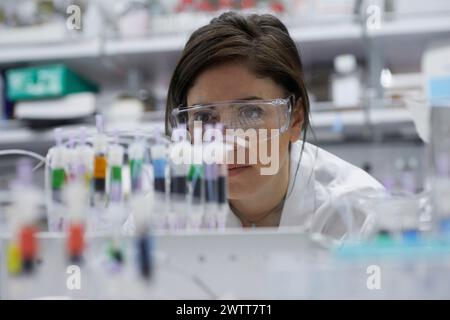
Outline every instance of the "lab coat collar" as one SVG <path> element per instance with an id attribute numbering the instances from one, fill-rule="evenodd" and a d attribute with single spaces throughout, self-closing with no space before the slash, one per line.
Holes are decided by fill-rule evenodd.
<path id="1" fill-rule="evenodd" d="M 290 175 L 289 186 L 280 222 L 280 226 L 298 226 L 309 227 L 316 206 L 315 202 L 316 198 L 314 183 L 315 179 L 314 174 L 314 169 L 315 161 L 317 156 L 318 148 L 310 144 L 306 143 L 302 152 L 303 140 L 292 144 L 291 150 Z"/>

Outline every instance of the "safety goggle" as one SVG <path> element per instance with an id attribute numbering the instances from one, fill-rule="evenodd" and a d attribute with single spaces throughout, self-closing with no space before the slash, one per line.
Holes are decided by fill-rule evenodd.
<path id="1" fill-rule="evenodd" d="M 221 124 L 226 129 L 240 129 L 244 130 L 251 129 L 265 129 L 269 130 L 276 129 L 281 133 L 285 132 L 289 127 L 291 112 L 295 97 L 293 94 L 288 97 L 283 99 L 281 98 L 269 100 L 238 100 L 188 106 L 189 107 L 181 106 L 171 111 L 170 119 L 172 127 L 185 126 L 189 131 L 193 128 L 195 122 L 200 122 L 203 126 Z"/>

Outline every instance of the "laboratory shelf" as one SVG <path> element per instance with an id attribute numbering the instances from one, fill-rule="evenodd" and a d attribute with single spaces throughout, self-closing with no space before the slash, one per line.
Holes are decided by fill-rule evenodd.
<path id="1" fill-rule="evenodd" d="M 298 44 L 314 42 L 326 42 L 336 40 L 345 40 L 349 39 L 358 40 L 360 39 L 362 34 L 362 30 L 360 26 L 354 23 L 340 23 L 336 24 L 326 24 L 297 27 L 289 28 L 289 31 L 292 38 Z"/>
<path id="2" fill-rule="evenodd" d="M 368 123 L 375 125 L 407 123 L 412 123 L 413 121 L 411 114 L 406 108 L 394 106 L 396 107 L 374 108 L 369 111 L 362 108 L 335 108 L 335 110 L 329 109 L 321 109 L 324 111 L 313 111 L 311 116 L 313 125 L 319 127 L 327 127 L 335 125 L 336 121 L 340 121 L 344 126 L 353 125 L 357 125 L 362 126 Z"/>
<path id="3" fill-rule="evenodd" d="M 150 36 L 145 38 L 119 39 L 109 39 L 105 41 L 104 48 L 104 53 L 107 55 L 132 54 L 147 53 L 172 52 L 177 52 L 182 50 L 189 36 L 186 32 L 181 34 L 171 35 L 162 35 Z"/>
<path id="4" fill-rule="evenodd" d="M 450 14 L 446 13 L 445 14 L 419 17 L 416 16 L 412 17 L 405 17 L 398 19 L 389 20 L 381 23 L 381 29 L 369 29 L 367 34 L 371 37 L 377 38 L 395 36 L 419 36 L 423 34 L 435 34 L 445 32 L 450 32 Z"/>
<path id="5" fill-rule="evenodd" d="M 29 62 L 51 60 L 66 60 L 83 58 L 88 57 L 99 57 L 101 54 L 101 47 L 102 43 L 99 39 L 89 40 L 83 40 L 75 39 L 72 41 L 68 41 L 60 42 L 25 44 L 10 46 L 3 46 L 0 50 L 0 64 L 6 64 L 22 62 Z"/>
<path id="6" fill-rule="evenodd" d="M 38 142 L 42 144 L 51 144 L 54 140 L 54 133 L 52 128 L 36 130 L 25 125 L 18 121 L 12 120 L 0 122 L 0 130 L 2 133 L 0 136 L 0 150 L 6 146 L 10 147 L 16 145 L 32 145 Z M 137 129 L 147 131 L 151 131 L 156 127 L 163 128 L 163 113 L 160 111 L 155 111 L 153 112 L 148 112 L 142 117 L 142 122 L 128 121 L 130 122 L 118 121 L 111 121 L 106 124 L 106 130 L 111 131 L 117 130 L 122 131 L 133 131 Z M 88 132 L 96 130 L 93 123 L 87 123 L 70 124 L 61 126 L 67 135 L 72 134 L 77 134 L 81 125 L 87 128 Z"/>
<path id="7" fill-rule="evenodd" d="M 376 29 L 368 30 L 367 37 L 372 41 L 372 48 L 380 57 L 384 65 L 399 73 L 415 71 L 421 70 L 422 57 L 426 49 L 435 42 L 450 40 L 450 16 L 447 12 L 430 16 L 425 14 L 423 17 L 405 17 L 398 19 L 388 20 L 382 23 L 380 29 Z"/>
<path id="8" fill-rule="evenodd" d="M 17 42 L 13 45 L 2 45 L 0 52 L 0 64 L 6 64 L 14 62 L 29 62 L 47 60 L 66 60 L 87 57 L 99 58 L 105 56 L 145 54 L 155 54 L 167 52 L 180 52 L 189 37 L 189 33 L 183 32 L 173 34 L 164 34 L 150 35 L 146 37 L 124 39 L 108 37 L 91 40 L 75 39 L 63 42 L 55 41 L 47 42 L 44 34 L 42 39 L 36 38 L 34 43 L 29 42 L 21 44 Z M 322 42 L 349 39 L 358 40 L 361 35 L 361 28 L 354 24 L 342 24 L 336 25 L 330 24 L 323 26 L 311 26 L 290 28 L 292 37 L 297 43 Z"/>
<path id="9" fill-rule="evenodd" d="M 155 35 L 142 38 L 128 39 L 122 39 L 118 38 L 105 40 L 104 51 L 105 55 L 130 54 L 170 52 L 176 52 L 181 51 L 189 37 L 189 33 L 180 33 L 176 34 L 169 34 Z M 334 40 L 342 40 L 351 39 L 358 40 L 361 36 L 361 29 L 357 24 L 344 23 L 339 24 L 330 24 L 289 28 L 291 36 L 296 43 L 301 43 L 326 42 Z"/>
<path id="10" fill-rule="evenodd" d="M 47 60 L 68 60 L 86 57 L 95 58 L 122 55 L 177 53 L 181 51 L 190 33 L 180 31 L 179 33 L 155 34 L 145 37 L 124 39 L 109 37 L 105 37 L 94 39 L 83 39 L 78 37 L 62 42 L 46 42 L 46 35 L 42 34 L 42 41 L 37 37 L 33 43 L 21 44 L 16 42 L 12 45 L 2 45 L 0 52 L 0 65 L 15 62 L 29 62 Z M 363 39 L 363 29 L 357 22 L 347 22 L 317 23 L 293 26 L 289 28 L 291 36 L 298 45 L 304 46 L 306 50 L 316 51 L 319 58 L 324 54 L 327 48 L 331 50 L 338 44 L 342 42 L 343 50 L 352 51 L 361 46 Z M 446 13 L 439 16 L 425 17 L 399 18 L 382 22 L 380 30 L 368 30 L 367 37 L 379 40 L 388 40 L 399 36 L 403 37 L 408 36 L 408 41 L 414 42 L 416 38 L 420 40 L 425 36 L 430 40 L 443 34 L 450 35 L 450 14 Z M 391 40 L 388 44 L 398 49 L 402 44 Z M 167 57 L 172 58 L 173 54 Z"/>

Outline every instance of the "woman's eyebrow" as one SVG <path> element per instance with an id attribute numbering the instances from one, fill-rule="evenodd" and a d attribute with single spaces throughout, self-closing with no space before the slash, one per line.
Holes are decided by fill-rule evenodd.
<path id="1" fill-rule="evenodd" d="M 263 100 L 263 98 L 262 97 L 254 96 L 247 96 L 249 97 L 240 98 L 232 101 L 252 100 Z"/>

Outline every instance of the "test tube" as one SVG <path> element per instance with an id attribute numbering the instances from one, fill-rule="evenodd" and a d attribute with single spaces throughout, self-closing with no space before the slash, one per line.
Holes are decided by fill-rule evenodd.
<path id="1" fill-rule="evenodd" d="M 84 231 L 85 233 L 85 223 L 84 212 L 86 211 L 87 201 L 87 191 L 83 181 L 77 181 L 68 186 L 65 191 L 65 195 L 69 220 L 69 224 L 67 230 L 66 248 L 70 264 L 71 263 L 80 264 L 82 261 L 83 253 L 85 246 Z"/>
<path id="2" fill-rule="evenodd" d="M 205 189 L 205 212 L 204 214 L 205 224 L 207 228 L 217 228 L 218 201 L 218 194 L 219 196 L 218 188 L 219 168 L 218 164 L 214 160 L 210 163 L 204 163 L 205 181 L 204 179 Z M 215 136 L 211 134 L 207 135 L 206 133 L 213 133 L 214 126 L 210 125 L 206 125 L 205 128 L 206 132 L 204 138 L 204 142 L 206 146 L 204 150 L 209 150 L 217 147 Z"/>
<path id="3" fill-rule="evenodd" d="M 65 168 L 65 154 L 64 147 L 62 141 L 62 129 L 58 128 L 54 130 L 56 145 L 51 152 L 51 177 L 52 197 L 55 202 L 62 203 L 62 189 L 65 182 L 66 177 Z"/>
<path id="4" fill-rule="evenodd" d="M 433 182 L 433 195 L 432 195 L 434 210 L 436 214 L 436 218 L 438 225 L 439 233 L 445 237 L 448 241 L 450 238 L 450 199 L 449 195 L 450 191 L 450 157 L 446 154 L 440 154 L 436 159 L 436 175 Z"/>
<path id="5" fill-rule="evenodd" d="M 205 164 L 204 168 L 205 172 L 205 178 L 204 182 L 205 186 L 205 221 L 207 228 L 216 228 L 216 216 L 218 208 L 218 168 L 217 164 L 213 163 L 211 164 Z"/>
<path id="6" fill-rule="evenodd" d="M 89 188 L 91 184 L 92 173 L 94 160 L 94 151 L 92 147 L 87 144 L 87 130 L 85 127 L 81 127 L 79 133 L 79 142 L 76 148 L 77 160 L 77 168 L 76 172 L 79 180 L 84 181 L 85 185 Z"/>
<path id="7" fill-rule="evenodd" d="M 168 206 L 166 195 L 166 169 L 167 165 L 166 152 L 166 147 L 158 133 L 155 129 L 155 136 L 156 142 L 151 148 L 151 153 L 153 172 L 153 188 L 150 188 L 150 193 L 152 193 L 153 203 L 152 209 L 154 228 L 161 229 L 165 228 L 166 224 L 165 220 Z"/>
<path id="8" fill-rule="evenodd" d="M 112 238 L 109 243 L 108 250 L 108 254 L 115 266 L 119 267 L 123 264 L 124 260 L 124 256 L 123 249 L 121 243 L 121 238 L 122 226 L 125 219 L 124 216 L 124 208 L 117 203 L 111 202 L 109 208 L 109 220 L 111 228 L 110 231 L 112 234 Z"/>
<path id="9" fill-rule="evenodd" d="M 166 189 L 166 168 L 167 164 L 166 155 L 166 148 L 159 135 L 155 132 L 156 138 L 155 136 L 156 141 L 155 145 L 151 149 L 151 153 L 152 161 L 154 176 L 154 188 L 156 192 L 165 193 Z"/>
<path id="10" fill-rule="evenodd" d="M 101 115 L 97 115 L 96 117 L 97 133 L 94 137 L 93 143 L 94 147 L 93 181 L 94 185 L 94 190 L 100 201 L 104 198 L 106 191 L 107 160 L 106 155 L 108 147 L 108 143 L 107 138 L 103 130 L 103 121 Z"/>
<path id="11" fill-rule="evenodd" d="M 403 169 L 401 176 L 401 186 L 402 190 L 405 194 L 410 195 L 415 194 L 418 188 L 417 187 L 417 182 L 416 173 L 415 171 L 417 167 L 417 162 L 414 158 L 410 158 Z"/>
<path id="12" fill-rule="evenodd" d="M 72 222 L 69 226 L 68 231 L 67 250 L 68 248 L 69 261 L 72 263 L 79 264 L 82 262 L 82 258 L 85 245 L 84 236 L 84 224 L 77 222 Z"/>
<path id="13" fill-rule="evenodd" d="M 63 147 L 65 169 L 66 173 L 66 180 L 67 182 L 71 182 L 75 180 L 76 178 L 76 161 L 75 142 L 75 138 L 71 133 L 69 136 L 68 142 L 68 146 L 64 148 Z"/>
<path id="14" fill-rule="evenodd" d="M 191 164 L 188 176 L 188 179 L 191 183 L 190 195 L 191 195 L 189 212 L 188 215 L 188 219 L 189 227 L 193 229 L 198 229 L 202 227 L 202 223 L 204 212 L 204 174 L 202 165 L 195 164 Z M 195 153 L 195 146 L 194 151 Z"/>
<path id="15" fill-rule="evenodd" d="M 169 227 L 174 229 L 186 227 L 187 210 L 186 206 L 188 193 L 187 177 L 189 164 L 182 162 L 184 161 L 183 157 L 186 153 L 190 153 L 191 146 L 186 137 L 186 131 L 185 127 L 179 127 L 174 129 L 172 139 L 176 141 L 171 145 L 170 170 L 170 198 L 171 210 L 169 216 Z M 177 159 L 179 155 L 181 158 Z"/>
<path id="16" fill-rule="evenodd" d="M 151 279 L 152 275 L 153 266 L 152 251 L 152 239 L 149 234 L 145 233 L 140 233 L 137 238 L 137 244 L 138 260 L 137 262 L 141 276 L 146 280 Z"/>
<path id="17" fill-rule="evenodd" d="M 223 139 L 216 139 L 215 143 L 216 143 L 218 148 L 222 148 L 223 152 L 223 157 L 217 165 L 218 167 L 217 197 L 218 205 L 217 226 L 221 229 L 225 228 L 226 224 L 226 219 L 229 211 L 228 200 L 228 169 L 226 159 L 227 146 Z M 216 131 L 223 132 L 223 124 L 216 124 Z"/>
<path id="18" fill-rule="evenodd" d="M 407 243 L 415 243 L 419 240 L 420 234 L 419 204 L 419 200 L 413 196 L 409 196 L 402 199 L 403 203 L 401 206 L 401 212 L 399 212 L 401 220 L 401 233 L 403 241 Z"/>
<path id="19" fill-rule="evenodd" d="M 109 193 L 108 220 L 109 228 L 113 236 L 108 250 L 109 254 L 116 266 L 121 266 L 123 262 L 123 255 L 120 243 L 120 237 L 123 224 L 126 218 L 126 212 L 123 206 L 122 179 L 122 168 L 124 160 L 124 148 L 119 143 L 118 133 L 116 131 L 115 136 L 115 142 L 108 147 L 108 160 L 110 176 Z"/>
<path id="20" fill-rule="evenodd" d="M 150 232 L 150 219 L 151 217 L 147 209 L 149 200 L 151 201 L 155 199 L 150 199 L 143 194 L 139 194 L 134 196 L 132 200 L 133 210 L 135 220 L 137 237 L 136 238 L 137 265 L 141 277 L 147 280 L 151 279 L 153 269 L 152 248 L 152 238 Z"/>
<path id="21" fill-rule="evenodd" d="M 142 178 L 144 161 L 145 153 L 145 146 L 143 142 L 141 137 L 136 136 L 134 142 L 130 146 L 128 150 L 129 164 L 130 168 L 131 184 L 131 189 L 133 193 L 139 193 L 142 189 Z"/>
<path id="22" fill-rule="evenodd" d="M 416 166 L 413 161 L 405 162 L 401 175 L 401 183 L 402 197 L 394 196 L 398 209 L 398 213 L 400 221 L 400 232 L 402 240 L 407 243 L 414 243 L 418 240 L 420 232 L 419 219 L 419 204 L 417 198 L 414 196 L 417 189 L 414 169 Z"/>
<path id="23" fill-rule="evenodd" d="M 377 231 L 375 239 L 378 244 L 385 245 L 389 245 L 398 240 L 402 238 L 402 225 L 403 221 L 399 211 L 403 206 L 402 201 L 404 197 L 403 196 L 386 194 L 385 197 L 375 200 L 374 201 L 375 209 L 378 213 L 376 216 L 376 227 Z"/>
<path id="24" fill-rule="evenodd" d="M 38 195 L 32 185 L 32 167 L 30 161 L 24 160 L 18 163 L 18 178 L 12 187 L 13 195 L 13 206 L 11 216 L 13 233 L 17 237 L 8 247 L 7 254 L 9 271 L 14 274 L 23 273 L 33 273 L 38 251 L 38 241 L 36 236 L 37 232 L 36 222 L 37 218 L 37 207 Z"/>
<path id="25" fill-rule="evenodd" d="M 110 184 L 109 199 L 111 202 L 118 203 L 122 201 L 122 167 L 124 159 L 124 148 L 119 144 L 118 139 L 118 135 L 116 132 L 116 142 L 109 147 L 108 152 L 108 161 L 110 168 Z"/>

